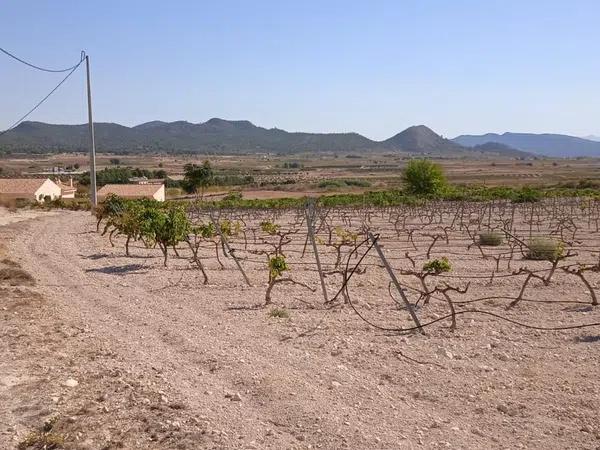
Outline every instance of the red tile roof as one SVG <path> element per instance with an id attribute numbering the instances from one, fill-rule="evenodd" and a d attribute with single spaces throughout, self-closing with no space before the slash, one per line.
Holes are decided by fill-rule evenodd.
<path id="1" fill-rule="evenodd" d="M 0 194 L 29 194 L 33 195 L 42 185 L 48 178 L 42 179 L 0 179 Z"/>
<path id="2" fill-rule="evenodd" d="M 137 184 L 107 184 L 98 191 L 98 196 L 105 196 L 110 194 L 114 194 L 123 197 L 151 197 L 155 195 L 163 185 Z"/>

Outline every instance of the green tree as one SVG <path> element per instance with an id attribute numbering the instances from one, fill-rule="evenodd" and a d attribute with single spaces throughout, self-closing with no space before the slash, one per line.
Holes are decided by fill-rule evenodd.
<path id="1" fill-rule="evenodd" d="M 200 197 L 203 198 L 206 187 L 210 185 L 214 176 L 214 172 L 210 163 L 207 159 L 201 166 L 189 163 L 184 166 L 184 187 L 188 193 L 197 193 L 200 189 Z"/>
<path id="2" fill-rule="evenodd" d="M 402 179 L 406 187 L 407 192 L 418 195 L 434 195 L 442 192 L 447 185 L 447 183 L 441 167 L 437 164 L 425 159 L 412 159 L 408 164 L 404 170 L 402 175 Z"/>

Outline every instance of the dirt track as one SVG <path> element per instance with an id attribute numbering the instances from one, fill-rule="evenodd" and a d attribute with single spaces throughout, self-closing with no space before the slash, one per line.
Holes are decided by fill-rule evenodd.
<path id="1" fill-rule="evenodd" d="M 10 411 L 0 416 L 0 448 L 9 448 L 24 437 L 30 427 L 58 413 L 57 431 L 65 435 L 68 448 L 436 448 L 599 448 L 600 432 L 597 415 L 600 398 L 598 330 L 542 333 L 519 329 L 497 322 L 464 320 L 455 334 L 439 327 L 426 336 L 386 336 L 366 326 L 349 309 L 333 310 L 307 309 L 293 299 L 302 293 L 278 291 L 290 310 L 291 319 L 269 318 L 268 310 L 252 308 L 264 298 L 263 274 L 250 273 L 256 287 L 246 288 L 233 266 L 213 275 L 210 286 L 202 286 L 198 275 L 184 258 L 176 260 L 165 270 L 157 252 L 134 247 L 135 258 L 124 258 L 121 244 L 112 249 L 105 238 L 98 235 L 89 214 L 68 212 L 11 226 L 2 236 L 13 239 L 8 243 L 9 255 L 37 280 L 35 308 L 14 303 L 0 314 L 8 344 L 0 348 L 14 357 L 0 365 L 0 393 L 10 399 Z M 76 387 L 63 386 L 68 378 L 79 381 Z M 532 314 L 532 306 L 523 306 L 523 314 Z M 583 318 L 598 319 L 597 310 Z M 536 318 L 549 318 L 543 309 Z"/>

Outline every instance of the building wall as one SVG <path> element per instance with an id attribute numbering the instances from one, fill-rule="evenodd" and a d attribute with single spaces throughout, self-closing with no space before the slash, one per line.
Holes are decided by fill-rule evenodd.
<path id="1" fill-rule="evenodd" d="M 35 193 L 35 198 L 38 202 L 42 202 L 46 197 L 50 197 L 52 201 L 61 197 L 61 190 L 59 186 L 51 180 L 47 179 L 42 185 Z"/>
<path id="2" fill-rule="evenodd" d="M 9 200 L 19 200 L 21 199 L 31 201 L 43 202 L 45 197 L 48 196 L 53 200 L 61 197 L 61 190 L 59 186 L 50 179 L 46 179 L 35 193 L 28 192 L 16 193 L 0 193 L 0 200 L 6 201 Z"/>
<path id="3" fill-rule="evenodd" d="M 163 202 L 165 201 L 165 187 L 163 184 L 159 189 L 154 195 L 153 198 L 158 201 Z"/>
<path id="4" fill-rule="evenodd" d="M 75 197 L 75 192 L 77 191 L 62 191 L 61 196 L 61 198 L 66 199 L 74 199 Z"/>

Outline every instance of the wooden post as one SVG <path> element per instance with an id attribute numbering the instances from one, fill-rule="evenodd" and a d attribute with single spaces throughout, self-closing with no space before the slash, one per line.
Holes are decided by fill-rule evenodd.
<path id="1" fill-rule="evenodd" d="M 328 301 L 328 296 L 325 282 L 317 246 L 315 238 L 313 220 L 315 215 L 314 202 L 313 200 L 309 200 L 305 211 L 307 223 L 308 233 L 312 246 L 320 279 L 321 286 L 324 298 L 325 303 L 329 302 Z"/>
<path id="2" fill-rule="evenodd" d="M 378 237 L 376 238 L 369 230 L 368 235 L 369 239 L 373 242 L 373 245 L 376 250 L 390 277 L 392 281 L 399 293 L 410 315 L 417 327 L 419 331 L 423 334 L 425 334 L 413 308 L 401 287 L 391 267 L 385 257 L 381 249 L 378 244 Z"/>
<path id="3" fill-rule="evenodd" d="M 222 233 L 219 223 L 214 218 L 211 213 L 210 217 L 215 227 L 215 228 L 220 237 L 221 241 L 226 247 L 228 252 L 233 258 L 239 270 L 242 274 L 244 279 L 248 286 L 252 286 L 252 285 L 245 272 L 242 266 L 237 257 L 229 245 L 228 241 Z"/>

